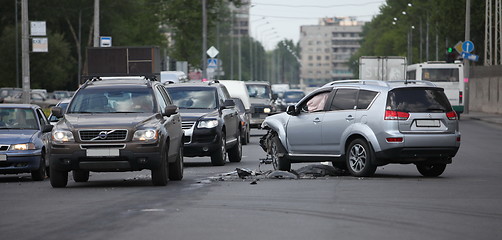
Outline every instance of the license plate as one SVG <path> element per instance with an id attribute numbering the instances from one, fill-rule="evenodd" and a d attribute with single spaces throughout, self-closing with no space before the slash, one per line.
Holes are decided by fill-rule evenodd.
<path id="1" fill-rule="evenodd" d="M 115 157 L 120 156 L 119 149 L 109 148 L 104 148 L 102 149 L 87 149 L 86 152 L 86 156 L 89 157 Z"/>
<path id="2" fill-rule="evenodd" d="M 0 154 L 0 161 L 7 161 L 7 156 L 4 154 Z"/>
<path id="3" fill-rule="evenodd" d="M 438 120 L 416 120 L 416 126 L 419 127 L 440 127 L 440 121 Z"/>

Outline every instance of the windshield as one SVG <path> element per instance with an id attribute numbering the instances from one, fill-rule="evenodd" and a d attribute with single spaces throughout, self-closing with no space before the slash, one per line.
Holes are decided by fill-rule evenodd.
<path id="1" fill-rule="evenodd" d="M 270 99 L 271 97 L 271 93 L 270 86 L 262 84 L 246 84 L 247 89 L 250 97 L 253 98 Z"/>
<path id="2" fill-rule="evenodd" d="M 37 119 L 36 119 L 34 111 L 30 108 L 0 108 L 0 129 L 38 129 Z"/>
<path id="3" fill-rule="evenodd" d="M 304 97 L 306 95 L 302 92 L 294 91 L 296 92 L 284 92 L 283 97 L 284 99 L 289 100 L 298 100 Z"/>
<path id="4" fill-rule="evenodd" d="M 459 82 L 459 69 L 457 68 L 447 68 L 441 69 L 435 68 L 425 69 L 426 68 L 422 69 L 422 79 L 425 80 L 433 82 Z"/>
<path id="5" fill-rule="evenodd" d="M 173 101 L 175 105 L 182 109 L 215 109 L 217 106 L 217 101 L 216 92 L 214 88 L 201 88 L 179 87 L 175 87 L 173 88 L 167 88 L 169 94 Z"/>
<path id="6" fill-rule="evenodd" d="M 153 113 L 155 108 L 151 90 L 147 88 L 127 88 L 117 89 L 105 88 L 99 89 L 87 88 L 79 91 L 73 99 L 67 113 Z"/>

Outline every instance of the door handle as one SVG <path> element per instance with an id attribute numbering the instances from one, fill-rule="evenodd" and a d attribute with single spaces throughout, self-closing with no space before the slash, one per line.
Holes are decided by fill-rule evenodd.
<path id="1" fill-rule="evenodd" d="M 354 118 L 352 115 L 348 115 L 346 118 L 346 120 L 350 121 L 355 119 Z"/>
<path id="2" fill-rule="evenodd" d="M 318 118 L 316 118 L 312 121 L 315 123 L 318 123 L 322 121 Z"/>

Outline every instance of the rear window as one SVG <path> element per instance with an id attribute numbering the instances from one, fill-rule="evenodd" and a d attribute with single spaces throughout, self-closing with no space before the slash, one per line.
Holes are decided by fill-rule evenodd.
<path id="1" fill-rule="evenodd" d="M 443 69 L 433 68 L 429 69 L 423 68 L 422 71 L 422 79 L 425 80 L 435 82 L 459 82 L 459 69 L 457 68 L 447 68 Z"/>
<path id="2" fill-rule="evenodd" d="M 387 102 L 386 110 L 390 110 L 406 112 L 447 112 L 452 111 L 451 106 L 447 98 L 444 93 L 443 89 L 439 88 L 403 88 L 401 89 L 395 89 L 390 91 L 388 95 Z"/>

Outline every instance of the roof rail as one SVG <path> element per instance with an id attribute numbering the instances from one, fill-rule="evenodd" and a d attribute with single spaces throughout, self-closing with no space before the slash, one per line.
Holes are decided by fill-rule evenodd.
<path id="1" fill-rule="evenodd" d="M 87 80 L 94 79 L 100 79 L 101 81 L 101 77 L 133 77 L 137 76 L 139 77 L 143 77 L 148 80 L 153 81 L 159 81 L 158 78 L 158 76 L 154 73 L 140 73 L 134 74 L 128 73 L 130 74 L 124 73 L 104 73 L 102 74 L 83 75 L 82 78 L 85 79 L 89 79 Z"/>
<path id="2" fill-rule="evenodd" d="M 216 83 L 220 83 L 219 80 L 213 80 L 209 82 L 208 85 L 211 85 Z"/>
<path id="3" fill-rule="evenodd" d="M 333 81 L 324 85 L 323 87 L 329 86 L 333 86 L 337 84 L 345 84 L 349 83 L 358 84 L 369 85 L 388 86 L 388 85 L 385 81 L 375 80 L 361 80 L 355 79 L 353 80 L 341 80 Z"/>
<path id="4" fill-rule="evenodd" d="M 415 84 L 419 85 L 420 84 L 430 86 L 436 87 L 436 85 L 432 82 L 424 80 L 391 80 L 393 81 L 388 81 L 390 84 L 395 83 L 404 83 L 406 85 L 411 84 Z"/>

